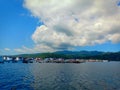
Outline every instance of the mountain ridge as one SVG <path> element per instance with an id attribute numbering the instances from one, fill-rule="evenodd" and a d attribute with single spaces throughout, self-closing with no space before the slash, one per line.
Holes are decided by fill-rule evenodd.
<path id="1" fill-rule="evenodd" d="M 47 58 L 57 58 L 72 59 L 96 59 L 100 60 L 98 59 L 103 60 L 118 61 L 120 61 L 120 51 L 116 52 L 108 52 L 94 51 L 57 51 L 55 52 L 54 52 L 50 53 L 52 52 L 40 53 L 26 54 L 12 55 L 10 56 L 15 57 L 23 57 L 34 58 L 38 57 L 36 58 L 44 58 L 42 59 Z"/>

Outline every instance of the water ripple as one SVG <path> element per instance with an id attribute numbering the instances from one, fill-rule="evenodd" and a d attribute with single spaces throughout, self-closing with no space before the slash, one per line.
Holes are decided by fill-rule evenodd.
<path id="1" fill-rule="evenodd" d="M 76 64 L 43 64 L 39 63 L 27 64 L 17 63 L 19 64 L 11 64 L 13 63 L 4 64 L 0 65 L 0 90 L 11 90 L 9 89 L 18 90 L 120 90 L 120 74 L 119 70 L 120 66 L 120 63 L 115 63 L 94 63 Z"/>

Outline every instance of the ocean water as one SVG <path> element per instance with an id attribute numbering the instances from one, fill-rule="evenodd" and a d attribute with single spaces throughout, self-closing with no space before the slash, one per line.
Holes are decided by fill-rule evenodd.
<path id="1" fill-rule="evenodd" d="M 78 64 L 72 63 L 49 63 L 31 63 L 27 64 L 21 63 L 7 63 L 7 62 L 3 64 L 0 64 L 0 90 L 120 90 L 120 62 L 100 62 L 82 63 Z"/>

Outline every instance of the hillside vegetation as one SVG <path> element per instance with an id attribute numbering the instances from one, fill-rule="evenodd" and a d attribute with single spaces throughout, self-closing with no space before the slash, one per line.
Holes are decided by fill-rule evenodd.
<path id="1" fill-rule="evenodd" d="M 14 55 L 17 56 L 22 57 L 37 58 L 35 57 L 40 58 L 44 58 L 42 59 L 47 58 L 57 58 L 72 59 L 96 59 L 105 60 L 116 61 L 120 61 L 120 52 L 105 52 L 91 51 L 81 51 L 77 52 L 73 51 L 75 52 L 71 51 L 57 51 L 59 52 L 49 53 L 40 53 L 32 54 L 28 54 Z"/>

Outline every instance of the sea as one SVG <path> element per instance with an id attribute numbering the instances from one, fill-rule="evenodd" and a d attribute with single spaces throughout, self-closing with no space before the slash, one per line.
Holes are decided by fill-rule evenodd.
<path id="1" fill-rule="evenodd" d="M 1 62 L 0 67 L 0 90 L 120 90 L 120 62 L 90 62 L 75 64 L 77 63 L 26 63 L 28 64 L 20 62 L 19 63 L 5 62 L 3 65 Z"/>

